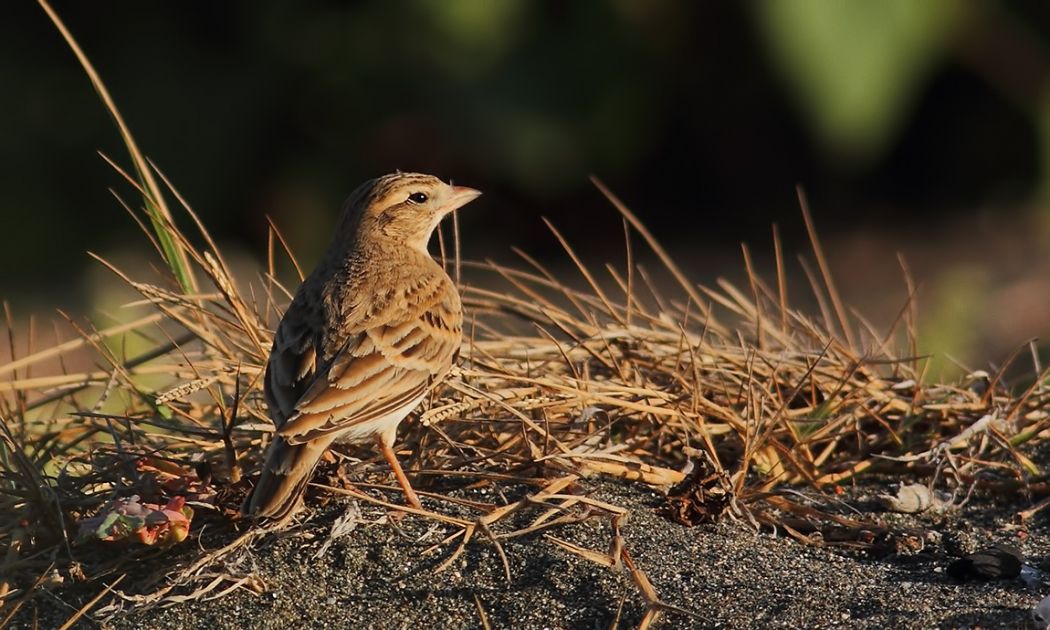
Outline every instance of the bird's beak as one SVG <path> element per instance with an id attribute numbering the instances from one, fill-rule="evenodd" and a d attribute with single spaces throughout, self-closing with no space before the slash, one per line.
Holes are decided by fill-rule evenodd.
<path id="1" fill-rule="evenodd" d="M 446 212 L 450 212 L 459 208 L 479 197 L 482 193 L 478 190 L 462 186 L 452 186 L 452 190 L 446 208 Z"/>

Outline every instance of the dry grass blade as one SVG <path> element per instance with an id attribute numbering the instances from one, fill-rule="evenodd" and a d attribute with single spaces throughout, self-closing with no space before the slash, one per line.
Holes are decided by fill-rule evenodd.
<path id="1" fill-rule="evenodd" d="M 57 630 L 67 630 L 72 627 L 78 621 L 93 608 L 118 585 L 125 579 L 126 575 L 125 573 L 106 586 L 103 590 L 93 597 L 64 622 Z"/>
<path id="2" fill-rule="evenodd" d="M 136 320 L 101 330 L 88 338 L 79 337 L 47 348 L 0 366 L 0 375 L 8 374 L 33 365 L 80 349 L 87 345 L 98 342 L 163 321 L 165 317 L 165 313 L 152 313 Z"/>
<path id="3" fill-rule="evenodd" d="M 844 335 L 848 345 L 851 349 L 855 348 L 855 341 L 851 325 L 848 320 L 841 298 L 833 280 L 830 268 L 828 264 L 815 227 L 804 191 L 800 185 L 796 190 L 798 199 L 808 233 L 823 279 L 837 316 L 839 324 Z"/>
<path id="4" fill-rule="evenodd" d="M 473 597 L 482 627 L 485 630 L 491 630 L 491 626 L 487 614 L 477 593 L 473 593 Z"/>
<path id="5" fill-rule="evenodd" d="M 704 306 L 704 302 L 697 293 L 693 285 L 658 241 L 632 211 L 596 177 L 592 176 L 591 181 L 610 202 L 642 237 L 676 279 L 681 287 L 700 309 L 705 318 L 710 318 L 710 311 Z"/>
<path id="6" fill-rule="evenodd" d="M 555 537 L 548 534 L 544 537 L 557 546 L 586 560 L 611 568 L 617 565 L 617 559 L 610 557 L 606 554 L 594 551 Z"/>

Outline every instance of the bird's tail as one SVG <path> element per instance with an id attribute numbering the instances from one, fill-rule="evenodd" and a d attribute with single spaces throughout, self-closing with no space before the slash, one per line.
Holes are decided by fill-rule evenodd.
<path id="1" fill-rule="evenodd" d="M 323 438 L 299 444 L 291 444 L 282 437 L 275 437 L 268 450 L 261 474 L 252 492 L 242 506 L 241 511 L 244 516 L 275 522 L 281 522 L 295 512 L 300 502 L 301 497 L 322 455 L 333 440 Z"/>

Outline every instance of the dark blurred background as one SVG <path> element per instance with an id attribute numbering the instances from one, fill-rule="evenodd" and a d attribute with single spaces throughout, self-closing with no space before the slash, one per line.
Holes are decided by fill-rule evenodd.
<path id="1" fill-rule="evenodd" d="M 396 169 L 426 171 L 483 189 L 487 195 L 461 213 L 465 256 L 508 258 L 511 244 L 547 260 L 563 260 L 539 217 L 549 216 L 589 260 L 623 262 L 622 226 L 615 212 L 587 180 L 597 174 L 641 217 L 698 282 L 743 277 L 739 243 L 748 241 L 763 273 L 771 272 L 771 223 L 778 223 L 789 253 L 808 251 L 794 186 L 804 187 L 846 300 L 881 326 L 890 323 L 907 296 L 895 254 L 904 254 L 919 281 L 924 347 L 984 366 L 1050 327 L 1050 3 L 941 0 L 698 2 L 656 0 L 573 2 L 546 0 L 371 2 L 56 2 L 55 6 L 107 83 L 142 148 L 167 174 L 228 250 L 262 260 L 269 214 L 307 264 L 317 258 L 343 198 L 362 180 Z M 102 271 L 83 254 L 87 249 L 120 258 L 147 251 L 145 242 L 106 188 L 134 196 L 95 151 L 127 161 L 114 127 L 68 48 L 35 2 L 11 0 L 0 6 L 0 210 L 4 235 L 0 256 L 0 295 L 22 316 L 59 306 L 83 313 L 106 302 Z M 795 277 L 791 291 L 805 304 L 805 280 Z"/>

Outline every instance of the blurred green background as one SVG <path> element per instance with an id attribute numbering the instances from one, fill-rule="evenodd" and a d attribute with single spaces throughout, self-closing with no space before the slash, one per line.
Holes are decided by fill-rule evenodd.
<path id="1" fill-rule="evenodd" d="M 895 254 L 904 253 L 922 287 L 923 351 L 945 351 L 982 367 L 1050 328 L 1050 2 L 940 0 L 695 2 L 658 0 L 573 2 L 532 0 L 375 2 L 63 2 L 54 5 L 98 68 L 142 146 L 174 182 L 228 250 L 261 260 L 269 214 L 307 264 L 319 256 L 342 200 L 360 181 L 395 169 L 428 171 L 485 190 L 486 196 L 461 214 L 465 256 L 507 258 L 512 244 L 547 260 L 562 259 L 539 217 L 549 216 L 590 260 L 622 262 L 622 225 L 587 179 L 597 174 L 636 211 L 699 283 L 743 276 L 738 243 L 748 241 L 763 273 L 771 272 L 770 223 L 778 222 L 789 253 L 807 250 L 794 187 L 804 185 L 846 300 L 881 326 L 893 320 L 906 296 Z M 84 250 L 130 260 L 147 245 L 106 189 L 128 190 L 95 153 L 99 149 L 126 163 L 117 134 L 70 51 L 34 1 L 11 0 L 0 6 L 0 80 L 4 94 L 0 125 L 0 211 L 5 231 L 0 256 L 0 297 L 14 304 L 16 313 L 47 315 L 55 305 L 84 313 L 106 301 L 99 271 Z M 791 292 L 805 304 L 805 282 L 796 276 Z"/>

